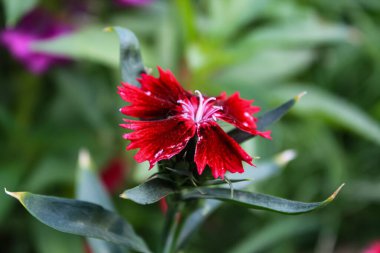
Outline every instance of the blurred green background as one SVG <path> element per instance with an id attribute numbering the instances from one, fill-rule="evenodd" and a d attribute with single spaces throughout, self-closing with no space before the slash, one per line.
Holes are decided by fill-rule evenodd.
<path id="1" fill-rule="evenodd" d="M 156 71 L 156 65 L 171 69 L 183 85 L 190 90 L 199 89 L 208 94 L 239 91 L 244 98 L 251 99 L 265 111 L 275 107 L 303 91 L 309 92 L 282 120 L 271 127 L 273 140 L 256 139 L 244 145 L 249 151 L 265 160 L 286 149 L 295 149 L 299 155 L 281 173 L 255 186 L 258 191 L 301 201 L 317 201 L 325 198 L 344 181 L 346 185 L 334 203 L 314 213 L 292 217 L 266 212 L 254 211 L 231 205 L 225 205 L 210 217 L 188 245 L 186 252 L 274 252 L 278 253 L 297 252 L 359 252 L 372 242 L 380 239 L 380 2 L 376 0 L 307 1 L 299 0 L 198 0 L 155 1 L 143 6 L 120 6 L 109 0 L 86 0 L 77 5 L 76 1 L 42 0 L 3 0 L 0 13 L 2 30 L 11 27 L 29 10 L 37 6 L 45 9 L 74 27 L 73 32 L 63 37 L 33 43 L 33 50 L 64 55 L 73 59 L 69 64 L 57 65 L 40 75 L 32 74 L 3 46 L 0 50 L 0 186 L 13 191 L 25 191 L 74 198 L 78 150 L 84 146 L 89 149 L 101 174 L 115 158 L 121 160 L 125 171 L 122 186 L 113 191 L 115 202 L 122 214 L 151 245 L 157 244 L 164 218 L 159 205 L 141 206 L 118 198 L 118 194 L 125 188 L 135 185 L 147 177 L 147 164 L 137 165 L 132 159 L 133 152 L 124 152 L 127 142 L 121 138 L 123 130 L 117 125 L 123 121 L 118 109 L 124 104 L 115 92 L 120 80 L 117 35 L 101 31 L 104 27 L 117 25 L 130 28 L 140 40 L 144 64 Z M 57 232 L 37 222 L 14 200 L 0 193 L 0 251 L 10 253 L 69 253 L 86 252 L 82 238 Z"/>

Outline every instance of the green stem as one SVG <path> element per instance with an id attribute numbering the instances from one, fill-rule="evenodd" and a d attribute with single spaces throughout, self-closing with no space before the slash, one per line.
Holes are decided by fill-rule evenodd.
<path id="1" fill-rule="evenodd" d="M 176 243 L 178 235 L 178 230 L 180 227 L 182 211 L 183 211 L 184 204 L 176 202 L 173 207 L 168 210 L 168 213 L 166 217 L 166 221 L 164 229 L 164 241 L 165 243 L 162 252 L 165 253 L 175 253 L 176 251 Z"/>

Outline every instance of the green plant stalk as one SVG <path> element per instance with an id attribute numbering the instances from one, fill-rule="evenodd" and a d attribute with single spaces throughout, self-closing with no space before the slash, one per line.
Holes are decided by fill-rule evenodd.
<path id="1" fill-rule="evenodd" d="M 179 202 L 175 201 L 174 203 L 173 201 L 173 207 L 169 209 L 166 217 L 164 230 L 163 235 L 165 239 L 164 241 L 165 243 L 162 252 L 165 253 L 175 253 L 176 251 L 176 246 L 178 237 L 183 219 L 182 216 L 184 213 L 185 207 L 185 203 L 183 202 Z"/>

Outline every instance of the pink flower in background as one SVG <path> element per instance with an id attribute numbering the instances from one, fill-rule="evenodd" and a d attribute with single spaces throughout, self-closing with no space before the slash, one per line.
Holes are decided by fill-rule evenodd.
<path id="1" fill-rule="evenodd" d="M 380 253 L 380 241 L 376 241 L 374 242 L 361 252 L 364 253 Z"/>
<path id="2" fill-rule="evenodd" d="M 13 28 L 3 30 L 0 34 L 0 43 L 7 48 L 14 57 L 25 65 L 27 69 L 36 74 L 44 73 L 48 68 L 54 64 L 68 62 L 68 58 L 48 53 L 37 52 L 32 49 L 32 43 L 39 41 L 46 41 L 68 33 L 72 30 L 71 26 L 62 23 L 57 20 L 49 13 L 40 9 L 35 9 L 22 18 L 18 24 Z"/>
<path id="3" fill-rule="evenodd" d="M 143 6 L 151 4 L 154 0 L 114 0 L 115 3 L 122 6 Z"/>
<path id="4" fill-rule="evenodd" d="M 261 109 L 250 104 L 254 101 L 242 99 L 237 92 L 228 98 L 224 92 L 219 97 L 208 97 L 195 90 L 194 94 L 184 90 L 170 71 L 165 71 L 158 67 L 160 78 L 145 74 L 138 80 L 141 84 L 141 88 L 123 82 L 119 90 L 120 97 L 131 104 L 120 109 L 125 115 L 142 119 L 138 120 L 124 119 L 125 123 L 120 126 L 135 131 L 124 135 L 124 138 L 131 141 L 127 148 L 128 150 L 138 148 L 140 149 L 135 156 L 137 162 L 149 161 L 151 169 L 159 161 L 171 158 L 181 152 L 187 145 L 191 138 L 195 138 L 195 154 L 194 159 L 200 176 L 206 167 L 210 167 L 212 174 L 215 178 L 224 178 L 225 171 L 244 173 L 242 161 L 252 165 L 252 159 L 239 145 L 235 140 L 225 133 L 217 123 L 218 119 L 229 123 L 242 130 L 254 135 L 259 135 L 266 138 L 270 138 L 270 132 L 262 132 L 256 129 L 257 118 L 252 115 Z"/>

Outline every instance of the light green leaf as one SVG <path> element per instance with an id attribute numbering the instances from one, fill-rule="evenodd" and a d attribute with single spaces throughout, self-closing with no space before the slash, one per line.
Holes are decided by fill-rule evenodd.
<path id="1" fill-rule="evenodd" d="M 154 203 L 165 197 L 170 194 L 174 193 L 175 189 L 166 181 L 159 178 L 154 178 L 139 185 L 131 189 L 124 191 L 120 196 L 120 197 L 131 200 L 142 205 Z"/>
<path id="2" fill-rule="evenodd" d="M 290 22 L 280 22 L 279 24 L 265 27 L 254 31 L 238 44 L 237 47 L 254 48 L 263 47 L 294 46 L 309 47 L 324 43 L 349 41 L 353 34 L 352 30 L 348 27 L 342 24 L 333 24 L 324 22 L 313 15 L 307 17 L 304 19 L 300 19 Z"/>
<path id="3" fill-rule="evenodd" d="M 70 233 L 83 236 L 96 238 L 123 245 L 139 252 L 150 252 L 146 244 L 134 231 L 130 224 L 125 221 L 117 214 L 107 210 L 100 206 L 89 202 L 34 194 L 27 192 L 10 192 L 6 191 L 7 194 L 18 199 L 29 212 L 42 223 L 62 232 Z"/>
<path id="4" fill-rule="evenodd" d="M 116 38 L 110 34 L 103 32 L 103 27 L 99 26 L 90 26 L 88 27 L 82 28 L 70 34 L 64 35 L 48 41 L 44 41 L 34 42 L 32 46 L 34 50 L 44 52 L 52 53 L 65 56 L 76 59 L 87 60 L 96 62 L 108 65 L 112 67 L 118 67 L 118 43 Z"/>
<path id="5" fill-rule="evenodd" d="M 305 218 L 299 217 L 287 217 L 287 218 L 272 222 L 261 230 L 254 230 L 254 232 L 245 237 L 243 241 L 237 244 L 229 253 L 248 253 L 263 252 L 267 250 L 273 245 L 275 245 L 282 241 L 299 235 L 303 235 L 308 232 L 318 227 L 318 220 L 314 218 L 309 217 Z"/>
<path id="6" fill-rule="evenodd" d="M 278 81 L 291 77 L 307 68 L 312 62 L 314 58 L 314 54 L 311 50 L 303 49 L 292 50 L 278 49 L 266 49 L 252 54 L 248 54 L 250 58 L 247 60 L 247 54 L 245 51 L 243 56 L 245 59 L 241 59 L 232 65 L 228 65 L 228 67 L 217 73 L 219 74 L 215 77 L 217 83 L 221 83 L 227 85 L 236 84 L 250 86 L 250 87 Z"/>
<path id="7" fill-rule="evenodd" d="M 20 18 L 37 5 L 38 1 L 39 0 L 3 0 L 3 4 L 5 12 L 6 20 L 6 26 L 9 27 L 16 25 L 16 24 Z"/>
<path id="8" fill-rule="evenodd" d="M 300 90 L 307 90 L 308 94 L 301 102 L 300 106 L 295 107 L 294 112 L 304 116 L 324 118 L 325 119 L 375 142 L 375 143 L 380 144 L 380 124 L 371 118 L 363 111 L 351 103 L 331 94 L 328 93 L 314 86 L 302 86 L 284 85 L 281 87 L 277 87 L 273 90 L 272 97 L 279 99 L 282 97 L 287 96 Z"/>
<path id="9" fill-rule="evenodd" d="M 192 199 L 216 199 L 226 201 L 245 206 L 249 208 L 260 209 L 272 211 L 280 213 L 289 214 L 299 214 L 313 211 L 320 208 L 325 206 L 334 200 L 334 199 L 344 184 L 343 184 L 328 198 L 326 200 L 319 202 L 314 202 L 310 203 L 300 202 L 285 199 L 269 195 L 238 190 L 234 190 L 232 195 L 231 189 L 221 188 L 212 188 L 200 187 L 195 190 L 188 190 L 183 191 L 182 196 L 183 200 Z"/>

